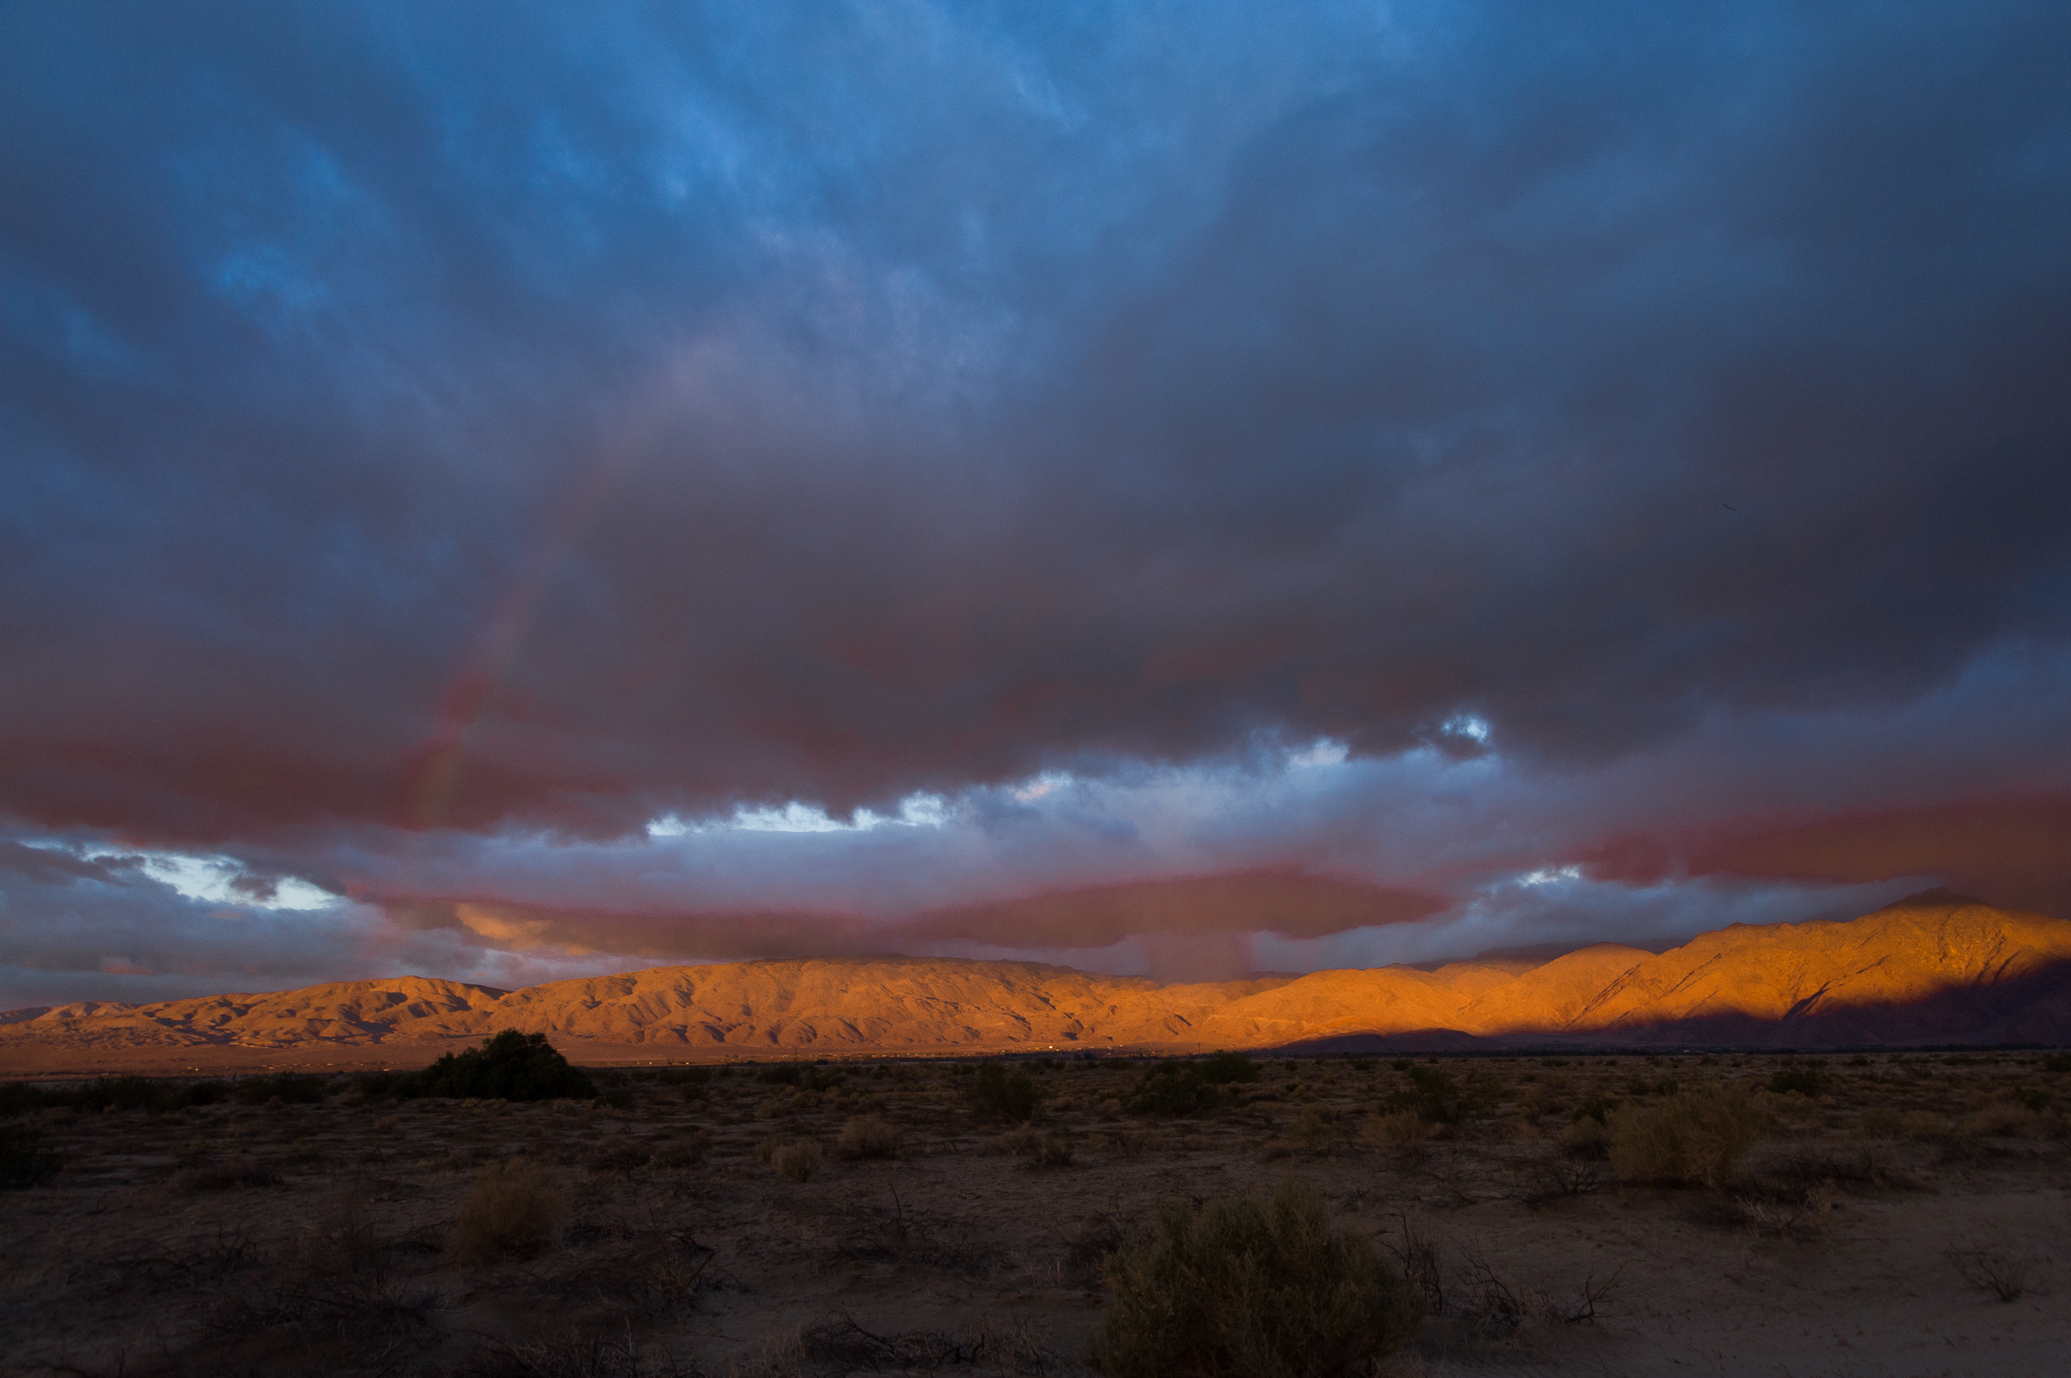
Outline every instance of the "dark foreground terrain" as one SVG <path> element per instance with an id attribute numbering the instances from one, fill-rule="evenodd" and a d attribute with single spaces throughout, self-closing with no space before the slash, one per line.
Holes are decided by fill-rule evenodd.
<path id="1" fill-rule="evenodd" d="M 182 1091 L 179 1083 L 108 1083 L 81 1104 L 51 1106 L 17 1090 L 0 1127 L 16 1188 L 0 1195 L 0 1371 L 9 1374 L 765 1375 L 1083 1373 L 1107 1301 L 1102 1260 L 1148 1238 L 1162 1204 L 1268 1191 L 1290 1176 L 1320 1188 L 1337 1222 L 1374 1240 L 1426 1314 L 1411 1346 L 1368 1367 L 1381 1373 L 2062 1374 L 2070 1350 L 2071 1057 L 2029 1051 L 1954 1055 L 1259 1060 L 1257 1080 L 1204 1085 L 1198 1073 L 1120 1059 L 1015 1064 L 1032 1085 L 963 1062 L 597 1071 L 596 1101 L 385 1100 L 377 1080 L 289 1080 Z"/>

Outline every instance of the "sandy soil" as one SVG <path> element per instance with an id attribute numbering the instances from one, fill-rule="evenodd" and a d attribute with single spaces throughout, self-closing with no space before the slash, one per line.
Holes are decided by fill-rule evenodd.
<path id="1" fill-rule="evenodd" d="M 1717 1190 L 1630 1185 L 1560 1140 L 1593 1096 L 1647 1104 L 1664 1077 L 1765 1087 L 1776 1058 L 1474 1058 L 1437 1063 L 1478 1101 L 1465 1121 L 1394 1143 L 1377 1118 L 1408 1088 L 1408 1064 L 1352 1059 L 1276 1061 L 1213 1116 L 1175 1120 L 1127 1116 L 1117 1102 L 1143 1068 L 1120 1060 L 1036 1068 L 1046 1103 L 1032 1128 L 981 1123 L 968 1106 L 969 1064 L 882 1064 L 819 1068 L 841 1085 L 803 1094 L 734 1067 L 694 1100 L 652 1074 L 617 1072 L 621 1105 L 383 1102 L 342 1094 L 315 1105 L 209 1106 L 165 1114 L 39 1110 L 17 1118 L 67 1158 L 53 1182 L 0 1195 L 0 1371 L 9 1374 L 609 1374 L 1080 1373 L 1102 1310 L 1101 1256 L 1144 1235 L 1161 1201 L 1264 1190 L 1291 1174 L 1320 1185 L 1338 1217 L 1412 1265 L 1431 1312 L 1415 1344 L 1382 1370 L 1402 1374 L 2018 1375 L 2064 1373 L 2070 1342 L 2071 1163 L 2061 1114 L 2071 1083 L 2034 1053 L 1827 1059 L 1832 1090 L 1816 1097 L 1756 1092 L 1773 1122 L 1734 1183 Z M 455 1221 L 482 1166 L 515 1158 L 546 1165 L 566 1208 L 549 1249 L 526 1260 L 465 1265 L 455 1259 Z M 846 1161 L 833 1152 L 845 1122 L 875 1113 L 899 1128 L 900 1157 Z M 827 1152 L 802 1182 L 768 1167 L 771 1145 L 803 1141 Z M 2002 1302 L 1982 1276 L 2021 1274 L 2018 1298 Z"/>

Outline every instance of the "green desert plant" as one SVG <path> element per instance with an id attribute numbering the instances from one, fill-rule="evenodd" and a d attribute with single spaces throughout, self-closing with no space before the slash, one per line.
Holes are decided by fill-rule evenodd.
<path id="1" fill-rule="evenodd" d="M 1108 1255 L 1105 1272 L 1111 1295 L 1090 1358 L 1108 1378 L 1335 1378 L 1401 1347 L 1415 1333 L 1421 1314 L 1403 1281 L 1361 1234 L 1332 1228 L 1322 1195 L 1314 1186 L 1290 1179 L 1267 1200 L 1241 1196 L 1196 1206 L 1178 1201 L 1165 1208 L 1152 1241 Z"/>
<path id="2" fill-rule="evenodd" d="M 456 1054 L 447 1053 L 399 1088 L 399 1093 L 416 1096 L 534 1101 L 569 1098 L 594 1098 L 599 1092 L 589 1076 L 569 1064 L 541 1033 L 525 1034 L 509 1029 L 498 1032 L 480 1047 Z"/>
<path id="3" fill-rule="evenodd" d="M 1621 1180 L 1714 1186 L 1733 1180 L 1743 1155 L 1759 1139 L 1766 1126 L 1765 1114 L 1737 1087 L 1705 1086 L 1644 1106 L 1627 1107 L 1611 1115 L 1609 1126 L 1609 1157 Z"/>

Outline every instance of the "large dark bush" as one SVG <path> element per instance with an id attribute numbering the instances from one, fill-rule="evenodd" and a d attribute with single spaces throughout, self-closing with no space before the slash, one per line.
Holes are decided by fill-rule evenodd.
<path id="1" fill-rule="evenodd" d="M 1267 1201 L 1244 1197 L 1195 1205 L 1179 1201 L 1167 1207 L 1150 1244 L 1109 1254 L 1105 1270 L 1111 1295 L 1093 1349 L 1093 1364 L 1110 1378 L 1339 1378 L 1401 1347 L 1416 1331 L 1421 1313 L 1399 1274 L 1385 1263 L 1369 1241 L 1354 1231 L 1332 1229 L 1322 1194 L 1308 1183 L 1288 1181 Z"/>
<path id="2" fill-rule="evenodd" d="M 541 1033 L 524 1034 L 514 1030 L 502 1030 L 478 1048 L 442 1056 L 428 1068 L 412 1077 L 402 1093 L 417 1096 L 535 1101 L 568 1098 L 593 1098 L 598 1090 L 589 1076 L 569 1064 Z"/>
<path id="3" fill-rule="evenodd" d="M 1023 1122 L 1032 1118 L 1041 1101 L 1041 1091 L 1033 1076 L 1024 1069 L 1009 1071 L 998 1063 L 985 1063 L 977 1068 L 969 1093 L 970 1103 L 981 1118 Z"/>

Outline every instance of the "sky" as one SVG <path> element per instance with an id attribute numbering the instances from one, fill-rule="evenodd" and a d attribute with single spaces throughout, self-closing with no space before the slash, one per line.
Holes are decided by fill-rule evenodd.
<path id="1" fill-rule="evenodd" d="M 1848 917 L 1932 885 L 2071 919 L 2071 8 L 2051 3 L 1122 4 L 0 5 L 0 1005 L 150 999 L 416 972 L 505 986 L 664 963 L 874 953 L 1015 958 L 1186 981 L 1617 941 L 1661 948 L 1718 925 Z"/>

